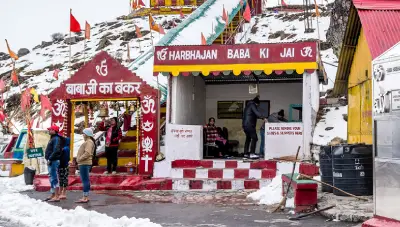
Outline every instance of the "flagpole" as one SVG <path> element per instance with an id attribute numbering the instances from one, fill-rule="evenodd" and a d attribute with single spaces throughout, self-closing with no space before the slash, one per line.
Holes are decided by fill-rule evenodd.
<path id="1" fill-rule="evenodd" d="M 69 72 L 70 77 L 71 75 L 71 51 L 72 53 L 71 46 L 71 29 L 68 30 L 70 30 L 69 33 L 69 70 L 68 68 Z M 71 18 L 72 11 L 71 7 L 70 10 L 70 16 Z M 70 25 L 71 27 L 71 24 Z"/>
<path id="2" fill-rule="evenodd" d="M 86 38 L 85 36 L 84 43 L 84 51 L 83 52 L 84 64 L 86 64 Z M 86 33 L 86 30 L 85 31 Z"/>

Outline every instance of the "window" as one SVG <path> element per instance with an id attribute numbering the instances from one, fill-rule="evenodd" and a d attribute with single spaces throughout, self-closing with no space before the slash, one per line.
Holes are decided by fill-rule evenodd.
<path id="1" fill-rule="evenodd" d="M 21 133 L 20 140 L 19 138 L 18 142 L 16 146 L 16 149 L 24 149 L 25 147 L 25 145 L 27 141 L 27 137 L 28 137 L 26 132 L 22 132 L 24 133 Z"/>
<path id="2" fill-rule="evenodd" d="M 243 117 L 244 104 L 243 101 L 218 101 L 217 104 L 217 118 L 220 119 L 242 119 Z"/>

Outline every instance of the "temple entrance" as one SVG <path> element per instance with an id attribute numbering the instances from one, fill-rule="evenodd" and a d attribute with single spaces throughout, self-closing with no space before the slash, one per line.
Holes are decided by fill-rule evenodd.
<path id="1" fill-rule="evenodd" d="M 136 173 L 143 176 L 152 176 L 154 161 L 159 150 L 159 92 L 114 59 L 105 52 L 100 52 L 73 75 L 50 94 L 53 107 L 52 116 L 52 124 L 59 126 L 63 135 L 71 138 L 71 161 L 79 148 L 82 136 L 79 132 L 86 127 L 91 127 L 95 129 L 96 142 L 99 147 L 98 152 L 99 162 L 98 173 L 104 172 L 107 163 L 103 149 L 104 145 L 104 130 L 100 130 L 99 124 L 105 123 L 114 116 L 123 124 L 119 125 L 123 132 L 118 148 L 118 169 L 126 173 Z"/>

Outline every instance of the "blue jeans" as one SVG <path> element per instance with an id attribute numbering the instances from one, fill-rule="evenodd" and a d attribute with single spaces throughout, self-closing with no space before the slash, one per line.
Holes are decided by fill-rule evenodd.
<path id="1" fill-rule="evenodd" d="M 51 161 L 51 163 L 52 164 L 48 165 L 49 179 L 51 188 L 50 191 L 51 193 L 55 193 L 55 189 L 59 187 L 58 173 L 58 169 L 60 164 L 60 161 L 58 160 L 54 161 Z"/>
<path id="2" fill-rule="evenodd" d="M 88 195 L 89 197 L 90 185 L 90 181 L 89 174 L 91 166 L 92 165 L 79 165 L 79 170 L 80 176 L 83 186 L 83 196 L 87 197 Z"/>
<path id="3" fill-rule="evenodd" d="M 260 155 L 263 156 L 264 156 L 265 140 L 265 129 L 261 128 L 260 131 L 261 142 L 260 143 Z"/>

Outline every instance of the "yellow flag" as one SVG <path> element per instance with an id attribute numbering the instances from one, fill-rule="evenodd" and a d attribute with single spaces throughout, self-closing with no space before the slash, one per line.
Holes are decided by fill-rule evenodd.
<path id="1" fill-rule="evenodd" d="M 30 92 L 33 96 L 33 101 L 34 99 L 35 103 L 39 103 L 39 96 L 35 89 L 33 87 L 32 89 L 31 87 Z"/>
<path id="2" fill-rule="evenodd" d="M 18 60 L 19 58 L 17 54 L 10 49 L 7 39 L 5 40 L 6 42 L 7 47 L 10 57 L 13 58 L 14 60 Z"/>
<path id="3" fill-rule="evenodd" d="M 315 12 L 316 16 L 316 17 L 320 17 L 320 15 L 317 3 L 316 4 L 316 0 L 314 0 L 315 5 L 315 9 L 316 13 Z"/>

